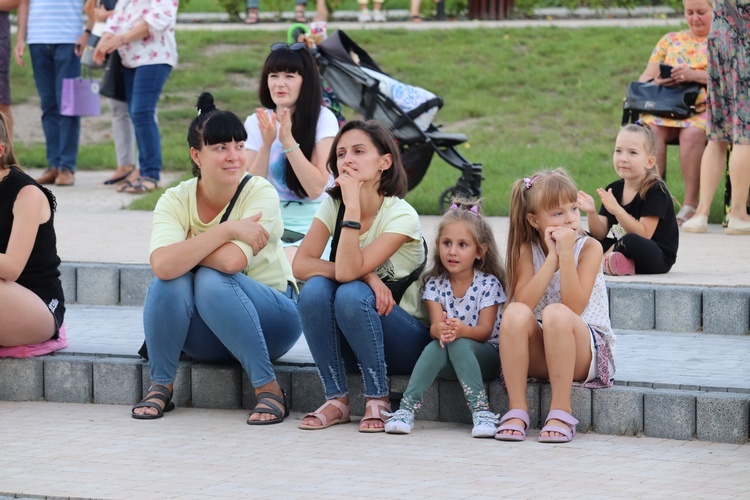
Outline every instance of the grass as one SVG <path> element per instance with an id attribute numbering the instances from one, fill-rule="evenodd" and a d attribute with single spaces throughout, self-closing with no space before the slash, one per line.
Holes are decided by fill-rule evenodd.
<path id="1" fill-rule="evenodd" d="M 590 193 L 616 179 L 610 156 L 620 121 L 623 95 L 628 83 L 640 74 L 656 41 L 666 32 L 665 27 L 620 29 L 606 28 L 562 29 L 557 28 L 519 29 L 482 29 L 414 32 L 403 30 L 354 31 L 349 33 L 389 74 L 402 81 L 429 89 L 442 97 L 446 104 L 434 120 L 446 131 L 465 133 L 470 140 L 459 149 L 468 159 L 483 164 L 485 180 L 483 186 L 485 212 L 494 215 L 507 215 L 510 184 L 538 169 L 562 166 L 568 169 L 581 188 Z M 165 168 L 189 172 L 185 135 L 193 114 L 197 94 L 206 89 L 213 93 L 220 108 L 234 110 L 243 120 L 257 105 L 257 78 L 270 43 L 285 39 L 284 32 L 203 32 L 177 32 L 180 62 L 168 82 L 159 107 Z M 436 159 L 421 184 L 406 197 L 422 215 L 438 213 L 438 195 L 457 180 L 459 171 Z M 114 167 L 114 155 L 111 144 L 82 145 L 79 160 L 80 168 Z M 34 92 L 30 68 L 12 67 L 13 102 L 22 102 Z M 675 147 L 669 150 L 668 185 L 674 198 L 682 200 L 683 188 Z M 39 144 L 18 144 L 18 155 L 26 165 L 44 166 L 44 147 Z M 712 221 L 721 220 L 723 196 L 715 196 Z M 145 200 L 141 208 L 153 207 L 153 200 Z"/>

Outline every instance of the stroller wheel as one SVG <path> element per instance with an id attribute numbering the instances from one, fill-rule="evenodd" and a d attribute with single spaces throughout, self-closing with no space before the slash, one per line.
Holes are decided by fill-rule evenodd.
<path id="1" fill-rule="evenodd" d="M 441 194 L 439 198 L 439 203 L 440 209 L 442 213 L 445 213 L 454 197 L 459 196 L 470 197 L 471 193 L 467 190 L 460 186 L 456 185 L 448 188 L 444 190 Z"/>

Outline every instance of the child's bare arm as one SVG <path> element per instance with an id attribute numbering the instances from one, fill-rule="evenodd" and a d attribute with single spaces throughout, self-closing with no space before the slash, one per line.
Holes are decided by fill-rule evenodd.
<path id="1" fill-rule="evenodd" d="M 605 238 L 609 230 L 609 226 L 607 218 L 598 214 L 596 210 L 596 206 L 593 197 L 592 197 L 583 191 L 578 191 L 578 202 L 579 208 L 587 214 L 588 224 L 589 231 L 594 238 L 601 240 Z"/>
<path id="2" fill-rule="evenodd" d="M 592 239 L 588 239 L 580 253 L 577 268 L 573 256 L 560 258 L 560 277 L 562 302 L 578 315 L 582 314 L 590 299 L 596 277 L 600 271 L 603 251 L 600 243 Z"/>
<path id="3" fill-rule="evenodd" d="M 530 308 L 534 309 L 544 294 L 549 284 L 551 279 L 558 267 L 558 259 L 555 251 L 550 251 L 545 262 L 536 273 L 534 273 L 532 251 L 530 244 L 524 244 L 522 248 L 518 264 L 519 270 L 514 291 L 514 300 L 525 304 Z"/>

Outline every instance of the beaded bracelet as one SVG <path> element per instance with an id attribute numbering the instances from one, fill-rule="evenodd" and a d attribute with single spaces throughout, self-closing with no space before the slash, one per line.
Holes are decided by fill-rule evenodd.
<path id="1" fill-rule="evenodd" d="M 297 143 L 289 148 L 283 149 L 283 153 L 287 154 L 295 150 L 301 146 L 299 145 L 301 144 Z"/>

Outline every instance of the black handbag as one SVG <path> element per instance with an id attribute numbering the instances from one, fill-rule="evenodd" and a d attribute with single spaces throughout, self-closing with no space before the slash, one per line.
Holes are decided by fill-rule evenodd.
<path id="1" fill-rule="evenodd" d="M 652 82 L 633 82 L 629 85 L 623 107 L 623 117 L 622 124 L 633 123 L 641 112 L 674 119 L 684 119 L 696 113 L 695 103 L 701 90 L 701 85 L 692 83 L 680 84 L 673 87 L 669 87 L 658 85 Z"/>
<path id="2" fill-rule="evenodd" d="M 411 284 L 415 282 L 420 277 L 426 266 L 428 251 L 426 241 L 422 237 L 422 241 L 425 253 L 425 258 L 422 263 L 407 276 L 398 280 L 382 280 L 391 292 L 395 302 L 399 304 L 404 294 Z M 342 201 L 339 207 L 334 232 L 332 239 L 329 257 L 329 262 L 335 262 L 336 254 L 341 231 L 341 224 L 344 215 L 345 207 Z"/>
<path id="3" fill-rule="evenodd" d="M 116 50 L 109 54 L 105 62 L 99 91 L 100 95 L 124 102 L 126 101 L 124 78 L 124 70 L 118 50 Z"/>

